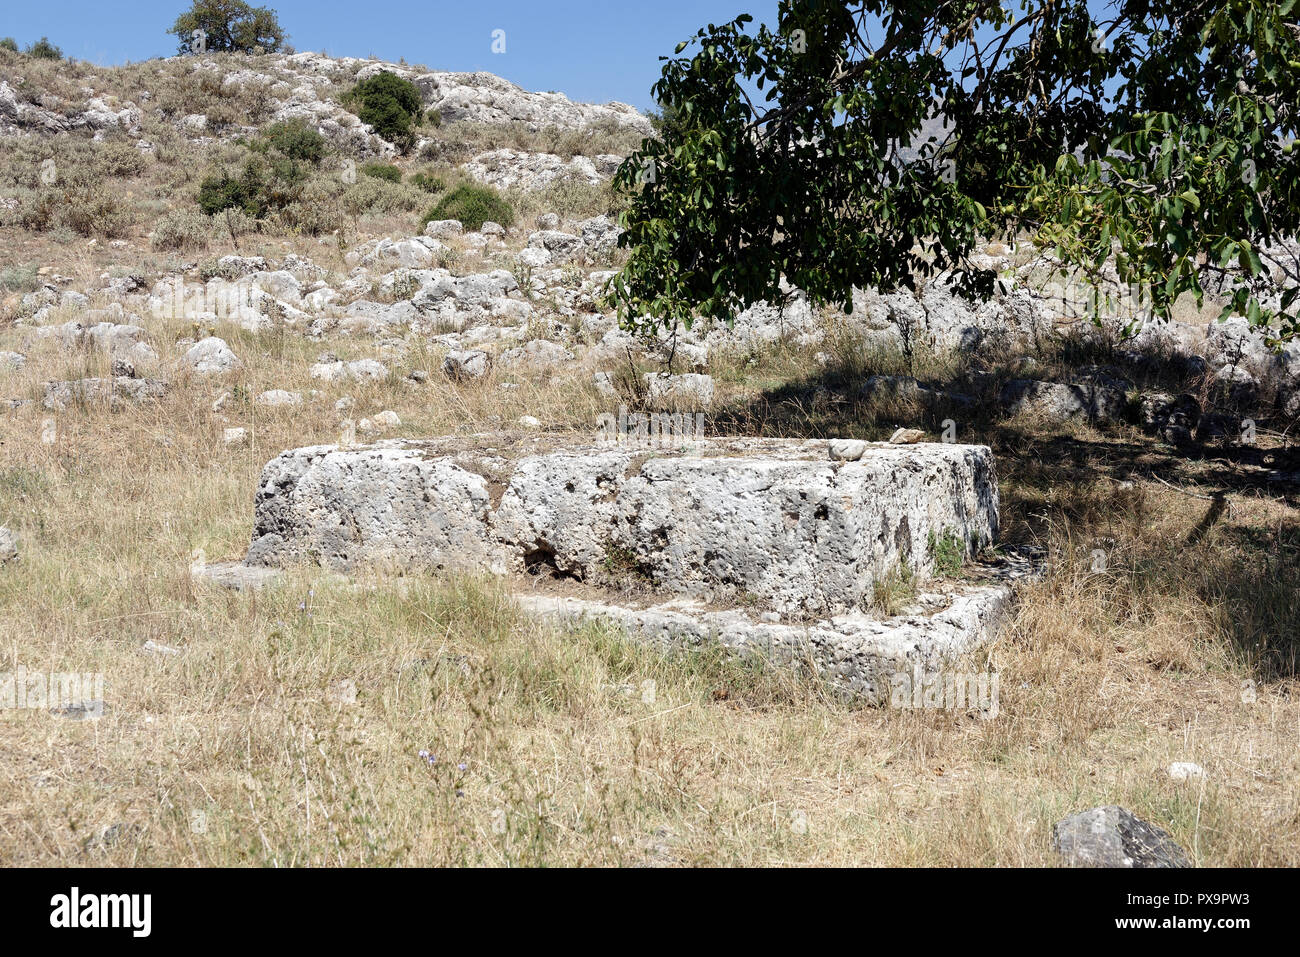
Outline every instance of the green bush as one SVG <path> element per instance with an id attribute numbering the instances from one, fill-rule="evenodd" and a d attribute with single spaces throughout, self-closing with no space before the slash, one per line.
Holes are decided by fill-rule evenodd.
<path id="1" fill-rule="evenodd" d="M 318 166 L 328 153 L 328 144 L 319 131 L 301 119 L 273 123 L 262 131 L 259 147 L 264 152 L 267 148 L 276 150 L 291 160 L 307 162 Z"/>
<path id="2" fill-rule="evenodd" d="M 29 46 L 25 52 L 30 56 L 41 59 L 62 60 L 64 55 L 61 49 L 51 43 L 46 36 L 42 38 Z"/>
<path id="3" fill-rule="evenodd" d="M 361 172 L 367 176 L 393 183 L 401 183 L 402 175 L 400 168 L 384 163 L 373 162 L 365 164 L 361 167 Z"/>
<path id="4" fill-rule="evenodd" d="M 420 171 L 410 176 L 410 183 L 423 191 L 430 193 L 438 193 L 446 190 L 446 183 L 441 177 L 426 171 Z"/>
<path id="5" fill-rule="evenodd" d="M 232 208 L 238 208 L 248 215 L 259 218 L 265 214 L 268 203 L 265 194 L 266 185 L 258 165 L 250 161 L 239 176 L 233 176 L 228 173 L 210 175 L 201 182 L 198 197 L 198 204 L 203 213 L 210 215 Z"/>
<path id="6" fill-rule="evenodd" d="M 445 195 L 422 219 L 421 226 L 436 220 L 459 220 L 467 230 L 477 230 L 486 222 L 491 221 L 507 227 L 513 224 L 515 217 L 514 208 L 492 187 L 469 184 L 463 184 Z"/>
<path id="7" fill-rule="evenodd" d="M 298 198 L 277 211 L 269 218 L 273 224 L 292 231 L 311 236 L 327 233 L 340 229 L 346 224 L 341 198 L 345 191 L 344 185 L 334 177 L 321 176 L 306 183 Z"/>
<path id="8" fill-rule="evenodd" d="M 396 145 L 405 153 L 414 143 L 414 128 L 423 111 L 421 93 L 414 84 L 388 71 L 381 71 L 359 83 L 341 97 L 341 102 L 356 113 L 361 120 L 372 127 L 377 134 Z"/>
<path id="9" fill-rule="evenodd" d="M 15 39 L 11 37 L 0 38 L 0 48 L 15 53 L 19 52 L 19 48 Z"/>

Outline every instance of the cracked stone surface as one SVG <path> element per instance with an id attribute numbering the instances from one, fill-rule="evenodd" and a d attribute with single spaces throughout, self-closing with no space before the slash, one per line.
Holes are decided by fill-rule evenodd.
<path id="1" fill-rule="evenodd" d="M 1071 815 L 1054 825 L 1052 844 L 1067 865 L 1077 867 L 1158 868 L 1190 867 L 1190 863 L 1184 851 L 1166 831 L 1137 817 L 1124 808 L 1112 805 L 1094 808 Z"/>
<path id="2" fill-rule="evenodd" d="M 1012 589 L 1007 584 L 964 585 L 945 593 L 921 594 L 915 606 L 896 616 L 881 619 L 856 611 L 812 622 L 768 621 L 746 609 L 711 610 L 695 600 L 679 600 L 641 609 L 592 600 L 544 595 L 519 596 L 525 610 L 575 624 L 589 619 L 609 624 L 662 649 L 715 641 L 740 654 L 759 654 L 770 660 L 789 665 L 809 663 L 836 689 L 881 705 L 888 699 L 892 674 L 908 671 L 917 665 L 928 671 L 979 647 L 1002 620 L 1011 605 Z"/>
<path id="3" fill-rule="evenodd" d="M 515 570 L 541 563 L 582 581 L 602 581 L 614 566 L 645 579 L 661 592 L 714 602 L 733 601 L 795 615 L 836 615 L 870 604 L 876 582 L 906 565 L 922 582 L 932 573 L 931 538 L 949 534 L 969 556 L 997 539 L 997 484 L 992 454 L 986 447 L 949 444 L 892 445 L 872 443 L 858 462 L 831 461 L 825 440 L 703 440 L 693 449 L 648 450 L 642 447 L 580 446 L 554 451 L 459 452 L 448 442 L 384 442 L 357 448 L 319 446 L 288 451 L 265 466 L 256 496 L 254 537 L 246 562 L 262 566 L 309 560 L 343 571 L 365 561 L 409 567 Z"/>

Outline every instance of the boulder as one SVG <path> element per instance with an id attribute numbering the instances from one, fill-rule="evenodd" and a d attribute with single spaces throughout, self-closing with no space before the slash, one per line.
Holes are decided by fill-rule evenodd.
<path id="1" fill-rule="evenodd" d="M 490 371 L 492 360 L 489 354 L 480 350 L 451 351 L 443 360 L 442 371 L 450 379 L 458 381 L 472 381 L 482 378 Z"/>
<path id="2" fill-rule="evenodd" d="M 585 580 L 605 580 L 613 553 L 668 592 L 716 600 L 737 599 L 788 613 L 835 614 L 871 603 L 876 582 L 905 564 L 922 581 L 933 571 L 931 536 L 954 536 L 967 554 L 995 541 L 998 524 L 997 486 L 990 450 L 954 444 L 870 445 L 858 462 L 829 461 L 826 441 L 704 440 L 695 452 L 658 449 L 652 458 L 641 447 L 584 446 L 481 460 L 457 453 L 451 440 L 382 443 L 357 449 L 320 446 L 286 452 L 265 466 L 257 495 L 254 537 L 247 560 L 253 564 L 279 564 L 309 557 L 340 570 L 371 560 L 411 567 L 521 568 L 541 564 Z"/>
<path id="3" fill-rule="evenodd" d="M 198 342 L 185 353 L 182 362 L 196 373 L 202 375 L 216 375 L 234 372 L 242 367 L 242 363 L 223 339 L 216 337 L 208 337 Z"/>
<path id="4" fill-rule="evenodd" d="M 1186 854 L 1167 832 L 1137 817 L 1122 807 L 1110 805 L 1071 814 L 1053 827 L 1052 846 L 1068 867 L 1150 868 L 1179 868 L 1191 866 Z"/>

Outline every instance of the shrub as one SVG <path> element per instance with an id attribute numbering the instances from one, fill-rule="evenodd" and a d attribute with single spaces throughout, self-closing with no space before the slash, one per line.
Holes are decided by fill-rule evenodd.
<path id="1" fill-rule="evenodd" d="M 198 197 L 198 204 L 203 213 L 210 215 L 232 208 L 238 208 L 249 216 L 261 217 L 266 211 L 265 184 L 257 165 L 250 161 L 238 177 L 225 173 L 208 176 L 201 182 Z"/>
<path id="2" fill-rule="evenodd" d="M 401 183 L 402 175 L 400 168 L 384 163 L 373 162 L 362 165 L 361 171 L 364 175 L 392 183 Z"/>
<path id="3" fill-rule="evenodd" d="M 0 38 L 0 48 L 15 53 L 19 52 L 19 48 L 15 39 L 11 37 Z"/>
<path id="4" fill-rule="evenodd" d="M 515 217 L 513 208 L 494 188 L 464 183 L 447 194 L 422 218 L 421 227 L 431 221 L 455 219 L 460 221 L 467 230 L 477 230 L 486 222 L 491 221 L 507 227 L 513 224 Z"/>
<path id="5" fill-rule="evenodd" d="M 423 191 L 430 193 L 438 193 L 446 190 L 446 183 L 441 177 L 426 171 L 420 171 L 410 176 L 410 183 Z"/>
<path id="6" fill-rule="evenodd" d="M 342 228 L 346 223 L 341 199 L 344 189 L 344 185 L 333 177 L 321 176 L 307 183 L 297 198 L 277 211 L 270 221 L 286 229 L 308 235 L 318 235 Z"/>
<path id="7" fill-rule="evenodd" d="M 61 204 L 56 214 L 58 223 L 71 229 L 82 236 L 95 236 L 105 238 L 120 238 L 128 232 L 134 221 L 133 213 L 122 201 L 120 192 L 97 185 L 85 186 L 75 186 L 63 192 Z"/>
<path id="8" fill-rule="evenodd" d="M 422 98 L 418 86 L 388 71 L 381 71 L 359 83 L 341 97 L 341 102 L 356 113 L 361 120 L 372 127 L 378 135 L 407 151 L 414 143 L 413 131 L 415 123 L 422 113 Z"/>
<path id="9" fill-rule="evenodd" d="M 213 222 L 211 218 L 200 211 L 189 208 L 171 211 L 155 223 L 151 244 L 156 249 L 171 249 L 184 251 L 205 249 L 213 236 Z"/>
<path id="10" fill-rule="evenodd" d="M 274 149 L 289 159 L 319 165 L 328 152 L 328 144 L 318 130 L 301 119 L 296 119 L 272 124 L 262 131 L 260 145 L 261 150 Z"/>
<path id="11" fill-rule="evenodd" d="M 342 198 L 343 206 L 347 213 L 355 217 L 365 213 L 389 213 L 414 211 L 425 199 L 424 194 L 414 187 L 381 179 L 364 179 L 347 189 Z"/>
<path id="12" fill-rule="evenodd" d="M 132 177 L 139 176 L 149 167 L 149 158 L 131 143 L 121 140 L 115 140 L 98 144 L 95 157 L 96 174 L 113 177 Z"/>
<path id="13" fill-rule="evenodd" d="M 14 266 L 0 270 L 0 289 L 10 292 L 28 292 L 37 289 L 41 285 L 37 266 L 33 263 L 25 266 Z"/>
<path id="14" fill-rule="evenodd" d="M 274 11 L 264 7 L 255 8 L 240 0 L 196 0 L 190 10 L 181 14 L 167 32 L 178 37 L 178 53 L 185 54 L 196 52 L 195 31 L 202 30 L 204 34 L 204 48 L 209 52 L 271 53 L 281 51 L 288 37 L 281 27 Z"/>
<path id="15" fill-rule="evenodd" d="M 26 51 L 27 55 L 40 59 L 61 60 L 64 55 L 61 49 L 54 45 L 45 37 L 41 37 L 38 41 L 28 46 Z"/>

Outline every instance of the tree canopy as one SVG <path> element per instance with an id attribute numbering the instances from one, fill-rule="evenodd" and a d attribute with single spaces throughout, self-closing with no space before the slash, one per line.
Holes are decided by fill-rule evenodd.
<path id="1" fill-rule="evenodd" d="M 961 293 L 991 294 L 996 274 L 972 266 L 971 256 L 982 239 L 1026 236 L 1055 249 L 1064 264 L 1095 276 L 1110 259 L 1122 282 L 1139 285 L 1159 316 L 1184 292 L 1201 298 L 1216 273 L 1237 268 L 1248 278 L 1276 268 L 1300 280 L 1300 263 L 1275 249 L 1300 226 L 1300 158 L 1294 144 L 1300 112 L 1300 33 L 1294 0 L 1114 0 L 1106 7 L 1083 0 L 902 0 L 894 3 L 781 0 L 775 26 L 755 25 L 750 16 L 703 28 L 666 60 L 653 94 L 671 120 L 622 166 L 616 183 L 631 195 L 620 242 L 631 254 L 612 287 L 624 321 L 636 325 L 688 324 L 695 315 L 724 319 L 759 299 L 780 300 L 782 277 L 817 301 L 849 305 L 853 286 L 915 287 L 917 279 L 943 274 Z M 1293 336 L 1298 330 L 1295 283 L 1271 303 L 1241 285 L 1228 308 Z"/>
<path id="2" fill-rule="evenodd" d="M 183 54 L 209 52 L 271 53 L 281 50 L 288 38 L 278 21 L 275 12 L 265 7 L 253 7 L 242 0 L 195 0 L 193 6 L 178 17 L 168 32 L 178 37 L 178 53 Z"/>

